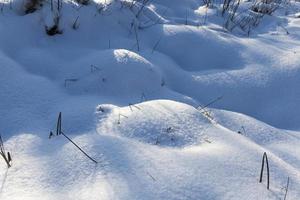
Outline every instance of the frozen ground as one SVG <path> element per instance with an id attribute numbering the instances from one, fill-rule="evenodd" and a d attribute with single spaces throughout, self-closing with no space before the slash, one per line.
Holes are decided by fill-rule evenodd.
<path id="1" fill-rule="evenodd" d="M 138 15 L 141 4 L 137 3 L 131 6 L 131 1 L 109 1 L 99 0 L 84 7 L 67 0 L 61 4 L 59 28 L 63 33 L 49 37 L 45 32 L 45 26 L 50 27 L 54 22 L 49 2 L 43 2 L 43 6 L 34 12 L 24 15 L 24 1 L 16 0 L 9 2 L 0 0 L 0 132 L 5 141 L 5 148 L 12 153 L 12 167 L 7 170 L 4 160 L 0 160 L 0 200 L 74 200 L 150 200 L 155 199 L 159 200 L 268 199 L 283 199 L 288 176 L 290 181 L 287 199 L 300 199 L 300 34 L 300 2 L 284 2 L 272 16 L 265 16 L 259 25 L 248 34 L 237 28 L 230 32 L 223 28 L 225 21 L 218 6 L 206 8 L 201 0 L 152 0 Z M 62 130 L 99 163 L 95 165 L 62 136 L 48 139 L 49 131 L 55 129 L 58 112 L 62 112 Z M 270 167 L 270 190 L 266 190 L 266 176 L 263 183 L 258 183 L 262 155 L 266 151 L 268 155 Z M 205 105 L 218 97 L 223 97 L 203 111 L 196 107 Z M 247 8 L 250 2 L 241 2 L 241 8 Z M 72 28 L 76 20 L 76 31 Z"/>

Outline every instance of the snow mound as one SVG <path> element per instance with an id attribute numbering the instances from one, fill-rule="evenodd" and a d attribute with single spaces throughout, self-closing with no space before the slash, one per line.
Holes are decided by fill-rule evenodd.
<path id="1" fill-rule="evenodd" d="M 224 110 L 213 109 L 213 116 L 216 121 L 223 126 L 248 138 L 260 145 L 265 145 L 269 144 L 273 142 L 279 141 L 283 142 L 292 141 L 294 138 L 290 136 L 286 130 L 281 130 L 273 127 L 265 123 L 243 114 Z"/>
<path id="2" fill-rule="evenodd" d="M 299 133 L 275 128 L 263 122 L 257 120 L 253 118 L 242 114 L 229 111 L 213 109 L 213 117 L 218 123 L 234 132 L 238 133 L 243 136 L 259 145 L 267 147 L 271 151 L 287 163 L 299 169 L 300 165 L 300 155 L 299 157 L 300 148 L 298 144 L 299 140 Z M 290 146 L 293 145 L 293 148 Z"/>
<path id="3" fill-rule="evenodd" d="M 203 132 L 211 125 L 207 119 L 197 110 L 193 107 L 186 104 L 168 100 L 157 100 L 155 101 L 151 101 L 139 104 L 131 105 L 121 108 L 108 105 L 99 105 L 97 111 L 98 121 L 98 132 L 102 134 L 111 134 L 133 138 L 146 143 L 163 146 L 179 147 L 183 147 L 191 145 L 196 145 L 202 142 L 207 138 Z"/>
<path id="4" fill-rule="evenodd" d="M 71 82 L 74 76 L 74 82 L 67 85 L 68 89 L 75 93 L 87 92 L 105 95 L 112 95 L 116 96 L 129 94 L 139 96 L 143 93 L 156 93 L 162 90 L 162 81 L 163 79 L 157 67 L 152 64 L 144 58 L 133 52 L 122 49 L 117 49 L 113 50 L 107 50 L 93 53 L 71 64 L 73 73 L 69 74 Z M 81 69 L 85 66 L 85 72 Z"/>
<path id="5" fill-rule="evenodd" d="M 164 36 L 161 40 L 161 44 L 158 48 L 159 51 L 167 55 L 173 59 L 183 70 L 188 71 L 214 70 L 235 69 L 239 68 L 241 64 L 241 60 L 243 63 L 241 51 L 237 49 L 243 48 L 237 41 L 235 38 L 231 38 L 230 43 L 228 39 L 229 36 L 212 30 L 206 29 L 199 29 L 195 27 L 187 27 L 172 25 L 164 25 L 162 29 Z"/>

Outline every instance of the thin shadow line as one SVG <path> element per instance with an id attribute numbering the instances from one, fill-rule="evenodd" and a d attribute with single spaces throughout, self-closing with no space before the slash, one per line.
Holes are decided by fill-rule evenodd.
<path id="1" fill-rule="evenodd" d="M 5 183 L 8 175 L 8 168 L 6 168 L 6 171 L 4 175 L 4 179 L 2 181 L 0 189 L 0 196 L 1 196 L 4 186 Z"/>

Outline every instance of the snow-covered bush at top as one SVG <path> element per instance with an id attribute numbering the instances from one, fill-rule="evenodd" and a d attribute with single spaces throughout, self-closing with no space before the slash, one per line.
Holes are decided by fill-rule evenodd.
<path id="1" fill-rule="evenodd" d="M 3 3 L 12 11 L 22 16 L 23 15 L 29 14 L 34 12 L 38 9 L 42 8 L 45 5 L 43 4 L 47 1 L 41 0 L 7 0 L 9 1 L 4 0 Z"/>
<path id="2" fill-rule="evenodd" d="M 252 11 L 264 14 L 268 14 L 269 15 L 271 14 L 278 8 L 282 1 L 280 0 L 263 0 L 255 2 L 253 6 L 251 8 Z"/>

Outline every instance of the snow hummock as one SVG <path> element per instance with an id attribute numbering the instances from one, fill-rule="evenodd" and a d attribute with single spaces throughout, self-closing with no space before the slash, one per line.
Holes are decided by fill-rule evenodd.
<path id="1" fill-rule="evenodd" d="M 97 113 L 99 120 L 99 126 L 96 130 L 102 134 L 108 134 L 112 133 L 145 142 L 149 144 L 153 144 L 161 146 L 182 147 L 193 145 L 198 145 L 206 140 L 207 138 L 204 133 L 207 128 L 210 124 L 209 120 L 194 108 L 190 106 L 183 104 L 167 100 L 159 100 L 154 102 L 148 102 L 136 105 L 130 105 L 124 108 L 114 108 L 107 113 L 106 108 L 111 107 L 108 105 L 100 105 Z"/>

